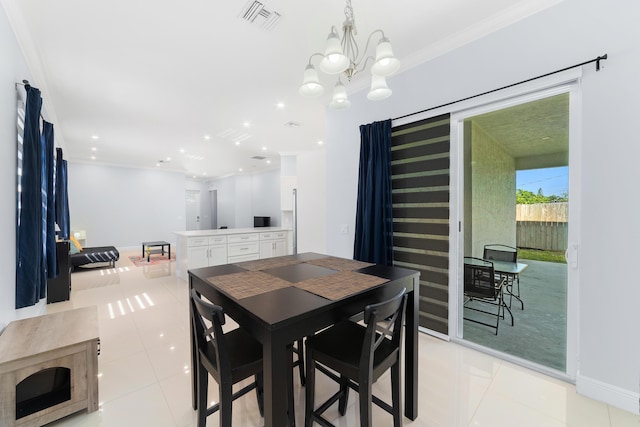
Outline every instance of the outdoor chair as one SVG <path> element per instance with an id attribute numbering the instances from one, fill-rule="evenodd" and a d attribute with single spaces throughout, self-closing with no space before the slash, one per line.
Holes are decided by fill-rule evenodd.
<path id="1" fill-rule="evenodd" d="M 489 244 L 484 246 L 483 258 L 486 260 L 495 261 L 502 261 L 516 263 L 518 258 L 517 248 L 501 244 Z M 514 296 L 521 303 L 521 307 L 524 311 L 524 304 L 520 295 L 520 286 L 519 275 L 498 275 L 502 278 L 506 278 L 506 283 L 505 292 L 510 295 L 509 304 L 510 309 L 512 305 L 512 300 Z M 514 291 L 514 283 L 516 287 Z"/>
<path id="2" fill-rule="evenodd" d="M 468 257 L 464 257 L 464 298 L 465 296 L 464 308 L 470 310 L 493 316 L 495 316 L 495 324 L 475 318 L 469 317 L 463 319 L 479 324 L 485 325 L 495 329 L 495 335 L 498 335 L 499 322 L 504 316 L 505 309 L 511 317 L 511 325 L 514 326 L 514 320 L 510 308 L 505 304 L 503 290 L 506 282 L 505 278 L 496 277 L 492 262 L 478 258 Z M 489 311 L 478 308 L 474 302 L 495 306 L 495 311 Z"/>
<path id="3" fill-rule="evenodd" d="M 305 427 L 311 427 L 314 421 L 324 426 L 334 426 L 321 415 L 337 401 L 340 415 L 345 415 L 350 387 L 359 393 L 359 403 L 360 425 L 368 427 L 372 426 L 372 402 L 393 415 L 393 427 L 401 427 L 400 369 L 401 351 L 400 345 L 407 297 L 404 289 L 392 299 L 383 302 L 366 306 L 364 313 L 364 325 L 346 320 L 308 338 L 306 342 L 306 392 Z M 339 384 L 339 391 L 316 409 L 314 405 L 316 368 Z M 372 385 L 387 369 L 391 369 L 391 380 L 392 406 L 372 395 Z"/>

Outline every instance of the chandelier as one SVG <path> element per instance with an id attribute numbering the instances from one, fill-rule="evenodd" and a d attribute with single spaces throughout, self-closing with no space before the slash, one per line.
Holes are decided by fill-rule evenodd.
<path id="1" fill-rule="evenodd" d="M 338 79 L 335 85 L 330 107 L 336 109 L 348 108 L 351 104 L 348 99 L 345 87 L 342 81 L 342 77 L 349 81 L 357 74 L 365 69 L 369 61 L 374 60 L 371 69 L 371 86 L 366 98 L 373 100 L 381 100 L 390 96 L 392 92 L 387 85 L 385 78 L 398 70 L 400 66 L 400 62 L 393 54 L 392 46 L 382 30 L 378 29 L 369 34 L 365 48 L 360 56 L 360 51 L 355 38 L 357 32 L 351 0 L 346 0 L 345 19 L 342 29 L 342 38 L 340 39 L 335 25 L 331 27 L 324 53 L 312 53 L 304 73 L 303 83 L 299 90 L 300 95 L 312 97 L 319 96 L 324 93 L 324 88 L 320 83 L 317 70 L 312 64 L 312 59 L 318 56 L 322 58 L 319 63 L 319 67 L 325 74 L 338 75 Z M 372 38 L 377 34 L 381 36 L 377 45 L 375 58 L 366 55 Z"/>

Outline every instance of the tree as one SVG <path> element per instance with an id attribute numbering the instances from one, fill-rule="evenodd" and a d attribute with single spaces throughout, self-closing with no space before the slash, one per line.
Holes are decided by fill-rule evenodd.
<path id="1" fill-rule="evenodd" d="M 540 188 L 536 194 L 530 191 L 519 189 L 517 189 L 516 194 L 516 204 L 526 204 L 549 203 L 568 202 L 568 195 L 566 192 L 559 196 L 558 195 L 544 196 L 542 189 Z"/>

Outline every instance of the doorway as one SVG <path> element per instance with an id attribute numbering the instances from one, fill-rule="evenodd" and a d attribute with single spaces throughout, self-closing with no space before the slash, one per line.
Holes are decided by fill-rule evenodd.
<path id="1" fill-rule="evenodd" d="M 186 190 L 185 196 L 186 214 L 186 230 L 189 231 L 196 230 L 200 230 L 200 217 L 201 211 L 200 206 L 201 202 L 200 197 L 201 199 L 200 190 Z"/>
<path id="2" fill-rule="evenodd" d="M 570 141 L 572 95 L 571 86 L 548 90 L 473 109 L 457 116 L 451 123 L 458 128 L 459 153 L 460 229 L 458 248 L 456 330 L 455 339 L 541 370 L 553 372 L 562 377 L 574 378 L 575 357 L 572 352 L 576 332 L 570 319 L 572 286 L 576 280 L 564 257 L 570 247 L 569 208 L 569 179 L 573 146 Z M 517 262 L 523 265 L 518 275 L 503 283 L 503 307 L 489 306 L 471 298 L 464 290 L 464 257 L 486 258 L 485 245 L 504 244 L 517 250 Z M 545 191 L 547 181 L 558 174 L 563 176 L 564 187 Z M 473 308 L 487 308 L 491 314 L 476 312 Z M 520 188 L 526 185 L 539 185 L 535 190 Z M 497 329 L 481 324 L 497 322 Z"/>

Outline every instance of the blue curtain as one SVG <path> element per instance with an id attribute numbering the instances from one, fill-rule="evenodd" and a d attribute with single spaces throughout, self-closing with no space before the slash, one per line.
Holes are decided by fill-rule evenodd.
<path id="1" fill-rule="evenodd" d="M 42 133 L 42 154 L 43 158 L 42 171 L 42 189 L 47 191 L 42 191 L 43 221 L 43 232 L 44 252 L 46 260 L 46 269 L 48 278 L 55 278 L 58 274 L 55 233 L 55 208 L 54 185 L 54 128 L 52 124 L 43 120 Z"/>
<path id="2" fill-rule="evenodd" d="M 358 188 L 354 253 L 354 259 L 369 262 L 386 265 L 393 265 L 393 224 L 391 170 L 391 119 L 360 126 L 361 143 Z"/>
<path id="3" fill-rule="evenodd" d="M 68 240 L 70 236 L 70 219 L 68 202 L 67 175 L 67 161 L 63 159 L 63 150 L 60 148 L 56 148 L 56 170 L 55 193 L 55 212 L 56 222 L 60 230 L 59 233 L 59 237 L 64 240 Z"/>
<path id="4" fill-rule="evenodd" d="M 40 116 L 42 101 L 39 89 L 28 86 L 26 88 L 27 96 L 25 114 L 22 156 L 22 172 L 19 178 L 18 210 L 17 217 L 18 222 L 16 240 L 17 247 L 16 270 L 16 308 L 20 308 L 33 305 L 45 296 L 46 286 L 46 269 L 43 269 L 43 247 L 42 168 L 42 145 L 40 131 Z"/>

